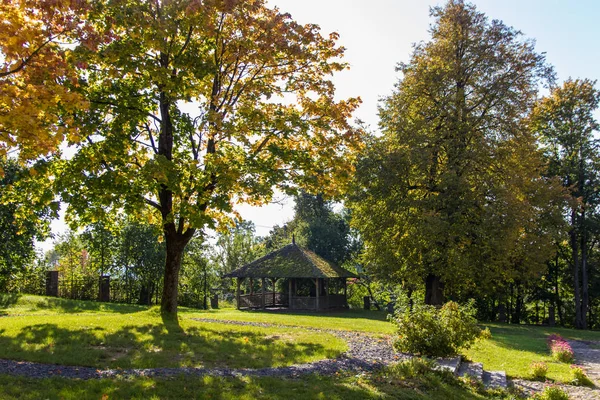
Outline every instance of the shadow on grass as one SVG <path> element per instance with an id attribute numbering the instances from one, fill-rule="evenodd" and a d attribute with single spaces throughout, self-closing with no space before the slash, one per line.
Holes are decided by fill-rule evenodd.
<path id="1" fill-rule="evenodd" d="M 75 381 L 62 378 L 55 378 L 42 380 L 12 377 L 0 375 L 0 397 L 5 399 L 74 398 L 101 398 L 105 395 L 109 398 L 135 398 L 186 399 L 184 398 L 227 400 L 243 398 L 248 399 L 261 399 L 284 400 L 294 399 L 313 400 L 323 399 L 340 400 L 379 399 L 383 398 L 424 400 L 425 399 L 461 399 L 470 400 L 483 399 L 462 386 L 441 381 L 433 376 L 428 376 L 421 379 L 392 384 L 360 378 L 360 381 L 352 377 L 330 377 L 314 375 L 305 376 L 299 379 L 291 379 L 272 377 L 227 377 L 180 377 L 168 380 L 164 379 L 137 378 L 130 380 L 105 380 Z"/>
<path id="2" fill-rule="evenodd" d="M 364 319 L 378 321 L 387 321 L 387 312 L 371 310 L 340 310 L 320 311 L 318 312 L 309 310 L 301 311 L 296 310 L 292 311 L 284 309 L 270 310 L 264 310 L 256 309 L 254 310 L 244 309 L 239 311 L 244 313 L 251 314 L 276 315 L 303 316 L 309 316 L 333 318 L 346 319 Z M 196 310 L 199 311 L 209 313 L 218 313 L 220 310 Z"/>
<path id="3" fill-rule="evenodd" d="M 535 327 L 519 325 L 485 325 L 490 327 L 492 334 L 491 340 L 498 346 L 511 350 L 515 350 L 529 352 L 544 356 L 548 355 L 548 348 L 546 342 L 546 337 L 547 333 L 539 327 Z"/>
<path id="4" fill-rule="evenodd" d="M 34 304 L 37 309 L 47 309 L 63 313 L 99 312 L 106 312 L 123 314 L 139 312 L 148 310 L 148 306 L 142 306 L 126 304 L 107 303 L 79 300 L 72 300 L 57 298 L 46 298 L 44 297 Z"/>
<path id="5" fill-rule="evenodd" d="M 177 321 L 165 320 L 163 324 L 128 325 L 110 331 L 93 320 L 87 319 L 77 328 L 62 327 L 58 324 L 48 323 L 24 326 L 16 336 L 10 337 L 4 332 L 0 338 L 0 358 L 67 365 L 76 365 L 100 368 L 124 368 L 197 367 L 259 368 L 304 363 L 309 358 L 333 358 L 340 354 L 338 350 L 328 349 L 323 345 L 281 336 L 259 328 L 210 328 L 202 326 L 189 326 L 183 329 Z"/>

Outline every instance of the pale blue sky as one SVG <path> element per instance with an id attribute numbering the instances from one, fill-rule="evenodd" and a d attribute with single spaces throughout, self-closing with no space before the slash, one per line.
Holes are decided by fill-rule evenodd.
<path id="1" fill-rule="evenodd" d="M 409 60 L 413 43 L 429 39 L 428 29 L 430 24 L 429 7 L 445 3 L 438 1 L 410 0 L 269 0 L 269 4 L 278 6 L 282 11 L 289 12 L 299 23 L 317 23 L 325 34 L 336 30 L 340 35 L 340 43 L 347 48 L 345 60 L 351 64 L 351 69 L 343 72 L 334 78 L 340 99 L 359 95 L 364 102 L 355 115 L 369 124 L 375 130 L 377 126 L 377 108 L 378 98 L 389 95 L 398 77 L 395 69 L 396 63 Z M 537 40 L 537 52 L 546 52 L 548 61 L 554 65 L 560 82 L 568 77 L 600 79 L 600 0 L 478 0 L 473 3 L 491 19 L 499 19 L 521 31 L 528 37 Z M 238 209 L 244 218 L 251 220 L 257 225 L 257 233 L 264 236 L 274 224 L 282 224 L 292 217 L 293 202 L 281 197 L 280 204 L 273 204 L 259 208 L 243 206 Z M 63 222 L 57 220 L 53 225 L 53 231 L 60 232 L 65 229 Z M 50 248 L 48 242 L 43 248 Z"/>

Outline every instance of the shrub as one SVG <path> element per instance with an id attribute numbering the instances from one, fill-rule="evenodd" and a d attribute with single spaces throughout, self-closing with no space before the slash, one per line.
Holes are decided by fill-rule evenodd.
<path id="1" fill-rule="evenodd" d="M 571 365 L 571 369 L 572 379 L 571 384 L 578 386 L 584 386 L 593 387 L 594 383 L 588 378 L 585 372 L 581 366 Z"/>
<path id="2" fill-rule="evenodd" d="M 530 372 L 533 378 L 533 379 L 540 380 L 545 380 L 548 371 L 548 367 L 546 363 L 542 362 L 533 362 L 530 366 Z"/>
<path id="3" fill-rule="evenodd" d="M 457 354 L 460 348 L 468 348 L 480 334 L 481 330 L 477 325 L 477 321 L 474 316 L 476 312 L 472 301 L 462 306 L 454 302 L 448 302 L 439 309 L 433 306 L 417 303 L 412 305 L 412 309 L 405 304 L 398 307 L 393 319 L 398 328 L 398 336 L 393 346 L 400 351 L 429 356 L 443 357 Z"/>
<path id="4" fill-rule="evenodd" d="M 553 334 L 548 337 L 547 342 L 550 349 L 553 357 L 558 361 L 562 362 L 569 363 L 573 361 L 574 355 L 573 351 L 571 347 L 567 341 L 559 335 Z"/>
<path id="5" fill-rule="evenodd" d="M 482 340 L 486 339 L 490 339 L 492 338 L 492 334 L 489 328 L 486 327 L 486 328 L 482 330 L 479 336 L 479 339 L 483 339 Z"/>
<path id="6" fill-rule="evenodd" d="M 540 393 L 534 396 L 533 399 L 538 400 L 569 400 L 568 394 L 557 386 L 547 386 L 542 393 Z"/>

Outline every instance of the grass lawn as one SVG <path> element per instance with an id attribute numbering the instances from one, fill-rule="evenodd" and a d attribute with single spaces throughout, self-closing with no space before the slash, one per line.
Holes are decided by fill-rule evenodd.
<path id="1" fill-rule="evenodd" d="M 575 330 L 571 329 L 520 325 L 496 324 L 485 324 L 492 331 L 492 338 L 477 343 L 470 349 L 463 352 L 466 357 L 474 361 L 482 362 L 485 370 L 504 370 L 509 377 L 516 378 L 531 379 L 529 367 L 532 362 L 542 361 L 548 364 L 548 371 L 547 378 L 559 382 L 568 382 L 572 379 L 569 364 L 557 362 L 552 359 L 546 341 L 547 336 L 553 333 L 557 333 L 567 339 L 600 341 L 600 332 Z"/>
<path id="2" fill-rule="evenodd" d="M 336 357 L 348 348 L 344 341 L 330 334 L 318 334 L 304 329 L 264 328 L 199 322 L 188 318 L 182 318 L 179 324 L 162 320 L 157 308 L 150 308 L 83 302 L 78 302 L 34 296 L 22 296 L 9 305 L 5 305 L 3 311 L 11 317 L 0 318 L 0 358 L 70 365 L 90 366 L 100 368 L 137 368 L 193 366 L 204 367 L 256 368 L 289 365 Z"/>
<path id="3" fill-rule="evenodd" d="M 206 318 L 225 320 L 243 321 L 279 324 L 283 325 L 329 329 L 359 331 L 368 333 L 385 334 L 392 334 L 395 330 L 393 325 L 387 319 L 387 313 L 383 312 L 359 310 L 334 311 L 325 313 L 295 312 L 249 311 L 240 311 L 236 309 L 226 309 L 203 311 L 188 309 L 181 313 L 181 317 Z"/>

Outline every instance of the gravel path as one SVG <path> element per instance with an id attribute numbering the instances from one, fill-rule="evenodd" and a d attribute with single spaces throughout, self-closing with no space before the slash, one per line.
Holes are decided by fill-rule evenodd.
<path id="1" fill-rule="evenodd" d="M 207 375 L 218 376 L 268 376 L 295 377 L 305 374 L 317 373 L 324 375 L 330 375 L 343 370 L 361 372 L 375 370 L 391 362 L 399 361 L 409 357 L 393 351 L 390 337 L 377 337 L 357 332 L 299 327 L 261 323 L 217 320 L 209 319 L 194 319 L 198 321 L 262 327 L 280 327 L 310 330 L 318 332 L 330 333 L 348 342 L 348 351 L 344 353 L 338 358 L 321 360 L 316 362 L 282 367 L 255 369 L 199 368 L 160 368 L 138 369 L 112 369 L 100 370 L 90 367 L 67 366 L 0 359 L 0 374 L 6 374 L 37 378 L 44 378 L 54 376 L 82 379 L 99 379 L 103 378 L 143 376 L 148 377 L 171 377 L 180 375 L 201 376 Z"/>
<path id="2" fill-rule="evenodd" d="M 574 353 L 576 363 L 584 368 L 589 378 L 596 384 L 596 388 L 591 388 L 579 386 L 567 385 L 558 385 L 569 394 L 570 399 L 575 400 L 600 400 L 600 342 L 569 341 Z M 531 394 L 542 391 L 545 385 L 543 382 L 529 381 L 515 379 L 512 384 L 521 389 L 526 393 Z"/>

